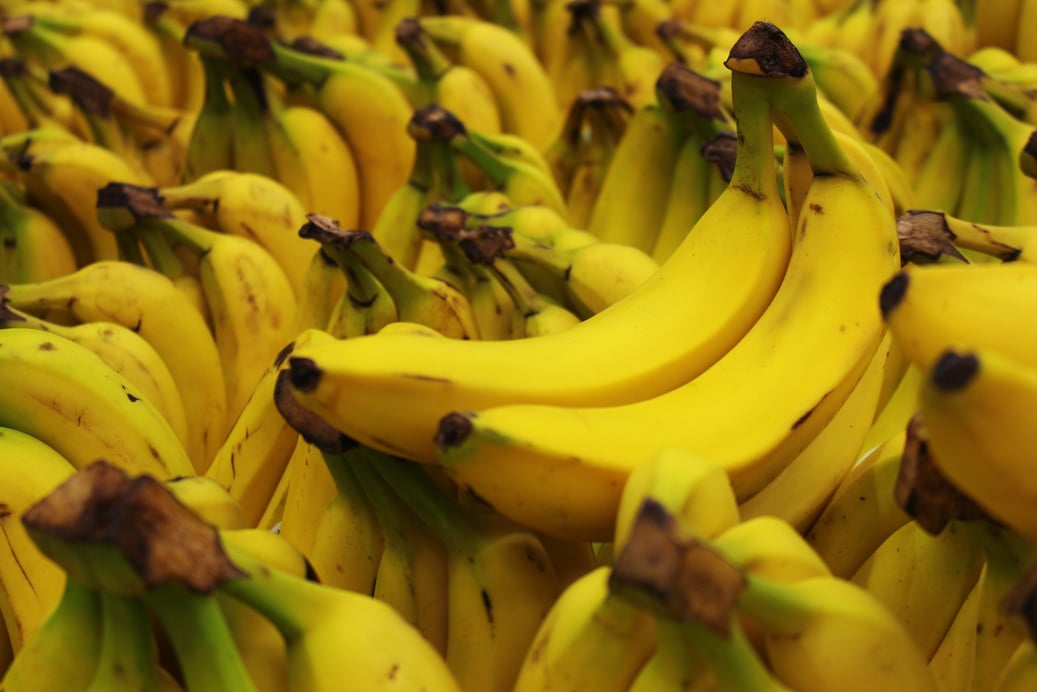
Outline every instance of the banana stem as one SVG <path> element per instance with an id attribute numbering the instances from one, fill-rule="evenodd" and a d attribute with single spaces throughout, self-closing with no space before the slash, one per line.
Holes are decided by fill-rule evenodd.
<path id="1" fill-rule="evenodd" d="M 114 690 L 141 690 L 156 689 L 158 684 L 158 664 L 150 621 L 147 610 L 138 598 L 109 593 L 101 593 L 101 645 L 98 666 L 86 692 L 110 692 Z"/>
<path id="2" fill-rule="evenodd" d="M 745 588 L 740 592 L 736 607 L 751 618 L 760 622 L 767 630 L 784 634 L 795 635 L 812 616 L 809 604 L 804 603 L 802 598 L 790 590 L 787 584 L 748 573 L 746 577 Z"/>
<path id="3" fill-rule="evenodd" d="M 174 279 L 183 275 L 184 269 L 182 262 L 173 249 L 166 237 L 152 229 L 142 229 L 134 234 L 146 251 L 151 264 L 159 272 Z"/>
<path id="4" fill-rule="evenodd" d="M 271 45 L 274 55 L 274 61 L 263 65 L 264 69 L 272 72 L 285 81 L 289 82 L 300 81 L 306 82 L 319 88 L 334 71 L 336 62 L 342 62 L 326 58 L 312 56 L 272 41 Z"/>
<path id="5" fill-rule="evenodd" d="M 776 161 L 774 155 L 773 125 L 765 89 L 759 77 L 735 73 L 732 78 L 733 101 L 738 127 L 738 143 L 734 168 L 730 182 L 731 187 L 743 189 L 756 198 L 763 198 L 768 190 L 772 190 L 776 185 Z"/>
<path id="6" fill-rule="evenodd" d="M 815 175 L 840 175 L 860 180 L 860 173 L 842 149 L 820 111 L 816 86 L 812 73 L 803 57 L 787 37 L 775 25 L 759 22 L 743 34 L 733 47 L 726 64 L 733 73 L 733 78 L 757 77 L 774 109 L 774 120 L 790 143 L 799 143 L 805 151 Z"/>
<path id="7" fill-rule="evenodd" d="M 185 246 L 200 256 L 204 255 L 211 251 L 220 235 L 214 232 L 179 218 L 171 216 L 163 218 L 147 218 L 139 220 L 138 227 L 142 232 L 156 232 Z"/>
<path id="8" fill-rule="evenodd" d="M 720 689 L 736 692 L 757 692 L 789 690 L 775 679 L 747 638 L 737 619 L 732 617 L 730 631 L 726 639 L 699 622 L 678 623 L 661 619 L 657 622 L 660 628 L 679 628 L 691 646 L 699 650 L 714 672 Z"/>
<path id="9" fill-rule="evenodd" d="M 397 459 L 368 448 L 363 448 L 360 452 L 382 476 L 386 482 L 413 511 L 423 523 L 451 549 L 470 556 L 475 555 L 480 536 L 472 518 L 447 496 L 417 464 Z"/>
<path id="10" fill-rule="evenodd" d="M 494 187 L 500 189 L 505 186 L 513 171 L 513 167 L 507 162 L 484 145 L 466 134 L 462 134 L 451 139 L 451 147 L 456 151 L 468 159 L 486 175 Z"/>
<path id="11" fill-rule="evenodd" d="M 189 692 L 255 692 L 256 688 L 242 660 L 223 612 L 214 594 L 203 595 L 192 593 L 172 584 L 153 589 L 143 599 L 161 623 L 173 646 Z"/>

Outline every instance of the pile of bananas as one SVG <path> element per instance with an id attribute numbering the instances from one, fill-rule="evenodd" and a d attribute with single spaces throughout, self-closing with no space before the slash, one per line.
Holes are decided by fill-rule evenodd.
<path id="1" fill-rule="evenodd" d="M 0 643 L 0 690 L 252 692 L 366 689 L 484 692 L 725 690 L 1009 692 L 1037 687 L 1037 425 L 1037 280 L 1037 0 L 393 0 L 10 0 L 0 4 Z"/>

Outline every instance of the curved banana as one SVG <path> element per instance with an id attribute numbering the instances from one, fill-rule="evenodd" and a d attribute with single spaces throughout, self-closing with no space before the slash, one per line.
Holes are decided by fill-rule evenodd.
<path id="1" fill-rule="evenodd" d="M 862 458 L 845 477 L 805 535 L 808 541 L 829 566 L 834 576 L 849 579 L 873 551 L 890 535 L 910 520 L 910 516 L 896 503 L 894 492 L 906 438 L 903 431 Z M 845 541 L 846 534 L 858 537 L 853 541 Z"/>
<path id="2" fill-rule="evenodd" d="M 228 414 L 233 421 L 241 412 L 262 374 L 279 351 L 291 340 L 295 317 L 296 303 L 291 283 L 273 254 L 254 241 L 241 236 L 215 232 L 176 217 L 166 210 L 153 216 L 139 219 L 137 229 L 158 233 L 184 246 L 198 256 L 201 285 L 213 319 L 213 331 L 227 390 Z"/>
<path id="3" fill-rule="evenodd" d="M 880 304 L 884 319 L 908 359 L 926 373 L 946 348 L 995 350 L 1031 368 L 1037 368 L 1037 359 L 1031 345 L 1037 342 L 1037 331 L 1031 332 L 1029 323 L 1016 317 L 1029 312 L 1037 300 L 1037 268 L 1023 263 L 976 265 L 909 265 L 889 280 L 881 290 Z"/>
<path id="4" fill-rule="evenodd" d="M 798 57 L 798 67 L 788 64 L 776 75 L 755 83 L 791 123 L 804 145 L 816 174 L 808 192 L 785 279 L 770 304 L 746 336 L 704 374 L 664 394 L 625 405 L 589 408 L 538 405 L 510 405 L 443 416 L 437 436 L 440 460 L 459 484 L 470 487 L 505 515 L 545 530 L 596 535 L 612 521 L 618 497 L 613 487 L 640 463 L 665 446 L 681 447 L 711 457 L 727 469 L 740 499 L 757 491 L 776 476 L 828 422 L 856 384 L 880 343 L 884 328 L 873 301 L 880 285 L 900 265 L 893 215 L 844 154 L 820 117 L 809 71 Z M 760 79 L 764 62 L 751 53 L 742 57 L 737 43 L 728 62 L 738 81 Z M 775 26 L 759 23 L 744 36 L 792 56 L 795 49 Z M 550 492 L 564 476 L 584 489 L 579 508 L 569 496 Z M 573 525 L 562 524 L 555 515 L 562 507 Z M 743 422 L 746 416 L 758 421 L 748 433 Z M 846 234 L 847 223 L 868 231 Z M 751 413 L 752 402 L 761 402 L 759 413 Z M 523 484 L 531 484 L 526 493 L 516 491 Z M 783 402 L 779 416 L 774 402 Z M 547 486 L 538 479 L 553 478 Z M 696 425 L 686 424 L 692 414 Z"/>
<path id="5" fill-rule="evenodd" d="M 74 272 L 78 265 L 71 245 L 60 226 L 41 210 L 25 203 L 10 185 L 0 185 L 0 283 L 25 283 L 53 278 Z"/>
<path id="6" fill-rule="evenodd" d="M 182 399 L 173 376 L 157 351 L 148 341 L 132 330 L 114 322 L 91 322 L 68 326 L 50 322 L 4 304 L 3 297 L 6 287 L 0 285 L 0 328 L 16 327 L 38 330 L 68 339 L 95 353 L 106 365 L 126 379 L 139 391 L 141 396 L 151 402 L 173 430 L 186 449 L 189 442 L 187 423 Z"/>
<path id="7" fill-rule="evenodd" d="M 7 299 L 11 305 L 29 312 L 52 309 L 66 309 L 80 322 L 114 322 L 135 331 L 153 346 L 167 366 L 175 381 L 183 403 L 190 442 L 187 448 L 195 468 L 204 470 L 223 437 L 227 423 L 227 400 L 219 353 L 204 319 L 172 281 L 157 271 L 123 261 L 109 261 L 89 264 L 72 274 L 42 282 L 27 284 L 13 284 L 8 287 Z"/>
<path id="8" fill-rule="evenodd" d="M 55 689 L 87 689 L 96 669 L 101 646 L 101 594 L 72 579 L 67 579 L 60 599 L 34 635 L 28 639 L 19 654 L 6 671 L 0 684 L 11 692 L 30 692 L 43 686 Z M 74 644 L 73 650 L 69 651 L 70 644 Z"/>
<path id="9" fill-rule="evenodd" d="M 656 623 L 649 612 L 632 605 L 609 591 L 610 567 L 599 567 L 573 583 L 560 594 L 541 624 L 527 652 L 514 687 L 515 692 L 532 692 L 550 689 L 592 689 L 604 692 L 625 692 L 656 650 Z"/>
<path id="10" fill-rule="evenodd" d="M 336 494 L 335 483 L 319 449 L 300 436 L 289 463 L 290 483 L 280 524 L 280 534 L 308 558 L 312 558 L 312 548 L 323 512 Z"/>
<path id="11" fill-rule="evenodd" d="M 299 350 L 290 361 L 297 399 L 353 438 L 410 457 L 433 462 L 436 453 L 430 439 L 440 418 L 451 410 L 469 410 L 507 402 L 553 402 L 580 405 L 603 405 L 629 402 L 659 394 L 701 373 L 737 342 L 769 302 L 786 266 L 790 234 L 776 185 L 770 123 L 760 99 L 746 98 L 756 105 L 743 114 L 745 147 L 731 185 L 696 225 L 667 263 L 628 297 L 582 323 L 554 336 L 520 340 L 487 342 L 430 339 L 416 335 L 377 336 L 348 340 L 329 348 Z"/>
<path id="12" fill-rule="evenodd" d="M 851 582 L 828 576 L 814 577 L 787 583 L 750 574 L 737 602 L 738 610 L 763 628 L 765 652 L 774 675 L 783 683 L 794 689 L 809 692 L 834 689 L 855 690 L 873 690 L 885 687 L 935 691 L 936 687 L 927 668 L 927 659 L 898 619 L 873 595 Z"/>
<path id="13" fill-rule="evenodd" d="M 258 243 L 274 257 L 291 283 L 295 296 L 301 296 L 304 290 L 304 278 L 312 258 L 312 245 L 299 238 L 298 231 L 306 221 L 307 209 L 290 189 L 272 178 L 256 174 L 231 170 L 222 170 L 213 172 L 193 182 L 174 187 L 161 188 L 158 193 L 163 203 L 170 209 L 192 209 L 197 215 L 198 221 L 210 228 Z"/>
<path id="14" fill-rule="evenodd" d="M 802 532 L 807 530 L 821 513 L 832 494 L 857 460 L 863 440 L 877 411 L 879 396 L 890 352 L 891 337 L 888 332 L 858 383 L 838 411 L 805 448 L 772 480 L 761 490 L 740 503 L 739 510 L 743 519 L 769 515 L 784 518 Z"/>
<path id="15" fill-rule="evenodd" d="M 909 521 L 885 540 L 856 571 L 851 580 L 873 594 L 900 620 L 926 658 L 931 658 L 955 616 L 977 581 L 985 560 L 983 548 L 952 523 L 934 537 L 914 521 Z"/>
<path id="16" fill-rule="evenodd" d="M 204 520 L 220 529 L 245 529 L 248 524 L 241 506 L 222 485 L 204 475 L 195 475 L 168 479 L 165 484 L 179 502 L 189 508 Z"/>
<path id="17" fill-rule="evenodd" d="M 289 685 L 292 692 L 313 692 L 337 688 L 345 678 L 362 687 L 377 686 L 391 673 L 395 685 L 402 690 L 426 689 L 430 692 L 457 692 L 461 689 L 446 664 L 430 644 L 387 605 L 368 596 L 310 583 L 230 549 L 230 557 L 247 575 L 221 585 L 222 591 L 250 605 L 274 623 L 282 633 L 287 643 Z"/>
<path id="18" fill-rule="evenodd" d="M 37 206 L 47 209 L 49 214 L 69 236 L 78 264 L 82 266 L 92 261 L 118 258 L 115 237 L 99 223 L 95 210 L 98 191 L 112 181 L 136 184 L 144 183 L 134 168 L 116 154 L 100 146 L 81 141 L 68 140 L 58 145 L 48 145 L 45 137 L 35 137 L 36 130 L 0 138 L 0 147 L 16 167 L 29 196 Z"/>
<path id="19" fill-rule="evenodd" d="M 928 443 L 937 466 L 950 482 L 962 489 L 992 516 L 1010 526 L 1025 537 L 1037 536 L 1037 514 L 1033 510 L 1033 489 L 1024 468 L 1035 444 L 1031 428 L 1024 423 L 1030 401 L 1037 397 L 1037 370 L 1001 352 L 988 348 L 957 350 L 949 348 L 926 370 L 927 376 L 920 400 L 920 412 L 929 433 Z"/>
<path id="20" fill-rule="evenodd" d="M 456 50 L 458 64 L 468 66 L 481 75 L 493 92 L 499 108 L 502 130 L 519 135 L 541 150 L 551 141 L 561 124 L 562 117 L 546 73 L 531 50 L 517 35 L 505 28 L 477 18 L 456 15 L 448 16 L 421 17 L 420 21 L 423 30 L 433 41 Z"/>
<path id="21" fill-rule="evenodd" d="M 423 470 L 413 463 L 401 461 L 361 447 L 368 455 L 370 462 L 446 547 L 448 579 L 446 661 L 464 689 L 509 690 L 513 688 L 525 654 L 546 614 L 561 592 L 561 585 L 546 550 L 531 531 L 491 515 L 483 515 L 457 507 Z"/>
<path id="22" fill-rule="evenodd" d="M 286 359 L 295 348 L 305 344 L 331 340 L 331 336 L 322 330 L 307 329 L 286 344 L 264 371 L 251 391 L 247 401 L 214 455 L 204 475 L 225 489 L 240 506 L 248 526 L 256 526 L 269 503 L 297 445 L 298 433 L 281 414 L 276 403 L 279 376 Z"/>
<path id="23" fill-rule="evenodd" d="M 37 437 L 51 446 L 78 469 L 101 458 L 127 469 L 149 472 L 162 478 L 193 474 L 194 466 L 173 430 L 153 405 L 141 397 L 136 388 L 85 347 L 60 336 L 32 329 L 11 328 L 4 331 L 0 357 L 0 368 L 5 385 L 0 406 L 2 423 Z"/>
<path id="24" fill-rule="evenodd" d="M 61 598 L 65 577 L 60 568 L 44 556 L 29 537 L 20 520 L 21 514 L 40 498 L 46 495 L 75 472 L 75 468 L 59 453 L 33 436 L 4 426 L 0 431 L 0 458 L 4 463 L 3 473 L 5 481 L 0 501 L 6 509 L 0 525 L 4 540 L 0 546 L 0 610 L 13 653 L 18 654 L 46 620 L 48 614 Z"/>

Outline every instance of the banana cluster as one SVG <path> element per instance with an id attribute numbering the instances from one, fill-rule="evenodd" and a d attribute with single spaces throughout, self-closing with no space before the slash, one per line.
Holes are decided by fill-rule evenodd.
<path id="1" fill-rule="evenodd" d="M 1037 239 L 1037 66 L 1028 39 L 1037 3 L 939 0 L 443 0 L 161 0 L 13 0 L 0 6 L 0 467 L 0 688 L 7 690 L 404 690 L 495 692 L 550 690 L 913 690 L 1012 692 L 1037 685 L 1035 439 L 1029 418 L 1037 405 Z"/>

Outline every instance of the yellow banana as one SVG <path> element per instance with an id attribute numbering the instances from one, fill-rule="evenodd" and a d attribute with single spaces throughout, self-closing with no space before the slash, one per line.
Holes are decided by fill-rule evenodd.
<path id="1" fill-rule="evenodd" d="M 119 324 L 135 331 L 152 345 L 168 367 L 182 398 L 190 442 L 187 448 L 195 468 L 204 468 L 222 439 L 227 424 L 226 393 L 218 351 L 203 317 L 187 300 L 172 281 L 156 271 L 126 262 L 110 261 L 90 264 L 72 274 L 42 282 L 9 285 L 7 298 L 12 306 L 30 312 L 52 309 L 67 309 L 81 322 L 105 321 Z"/>
<path id="2" fill-rule="evenodd" d="M 12 185 L 0 185 L 0 255 L 0 283 L 26 283 L 54 278 L 71 273 L 77 268 L 76 260 L 71 246 L 62 229 L 44 212 L 25 203 L 20 194 Z"/>
<path id="3" fill-rule="evenodd" d="M 760 22 L 739 41 L 767 47 L 767 52 L 741 54 L 737 43 L 728 62 L 740 82 L 762 90 L 789 121 L 804 144 L 815 174 L 808 193 L 785 279 L 770 304 L 746 336 L 704 374 L 664 394 L 624 405 L 589 408 L 522 404 L 451 413 L 442 418 L 436 438 L 440 461 L 460 485 L 469 487 L 508 517 L 563 535 L 597 535 L 611 522 L 617 498 L 611 487 L 659 449 L 670 445 L 710 456 L 727 469 L 739 499 L 752 495 L 777 475 L 828 422 L 860 378 L 883 336 L 884 327 L 873 301 L 880 285 L 899 265 L 893 214 L 851 163 L 821 119 L 810 74 L 798 56 L 779 71 L 765 64 L 765 58 L 795 55 L 793 45 L 775 27 Z M 561 497 L 537 481 L 546 473 L 557 481 L 563 473 L 586 490 L 578 510 L 571 496 Z M 841 220 L 866 220 L 867 233 L 839 235 L 837 229 L 847 228 Z M 747 410 L 771 386 L 776 394 L 757 415 Z M 834 273 L 824 280 L 823 297 L 816 289 L 822 256 L 825 269 Z M 574 524 L 563 525 L 555 514 L 562 507 Z M 745 415 L 757 420 L 750 435 L 744 425 Z M 516 490 L 523 481 L 533 485 L 525 494 Z M 854 273 L 836 268 L 844 262 L 855 267 Z M 812 340 L 825 346 L 810 350 L 804 345 Z M 687 426 L 689 412 L 694 411 L 696 426 Z M 631 430 L 653 430 L 651 435 L 632 434 Z M 782 401 L 782 413 L 778 416 L 773 401 Z M 717 405 L 717 401 L 731 402 L 731 410 Z M 830 335 L 837 334 L 839 347 L 834 348 Z M 854 314 L 852 329 L 846 315 Z M 516 473 L 505 480 L 506 469 Z"/>
<path id="4" fill-rule="evenodd" d="M 742 116 L 746 145 L 729 188 L 706 213 L 668 262 L 627 298 L 559 335 L 514 341 L 486 342 L 429 339 L 408 334 L 384 335 L 348 340 L 329 348 L 301 350 L 290 360 L 293 386 L 299 401 L 352 437 L 372 445 L 389 442 L 394 452 L 431 462 L 436 457 L 429 438 L 438 420 L 451 410 L 469 410 L 506 402 L 549 402 L 589 405 L 625 403 L 659 394 L 701 373 L 739 340 L 771 299 L 786 265 L 790 234 L 776 185 L 770 123 L 765 104 L 750 98 L 757 105 Z M 421 373 L 420 377 L 398 377 L 403 362 L 410 373 Z M 500 362 L 512 363 L 512 368 L 499 368 Z M 405 417 L 400 404 L 407 402 Z M 734 263 L 743 269 L 731 272 Z"/>

